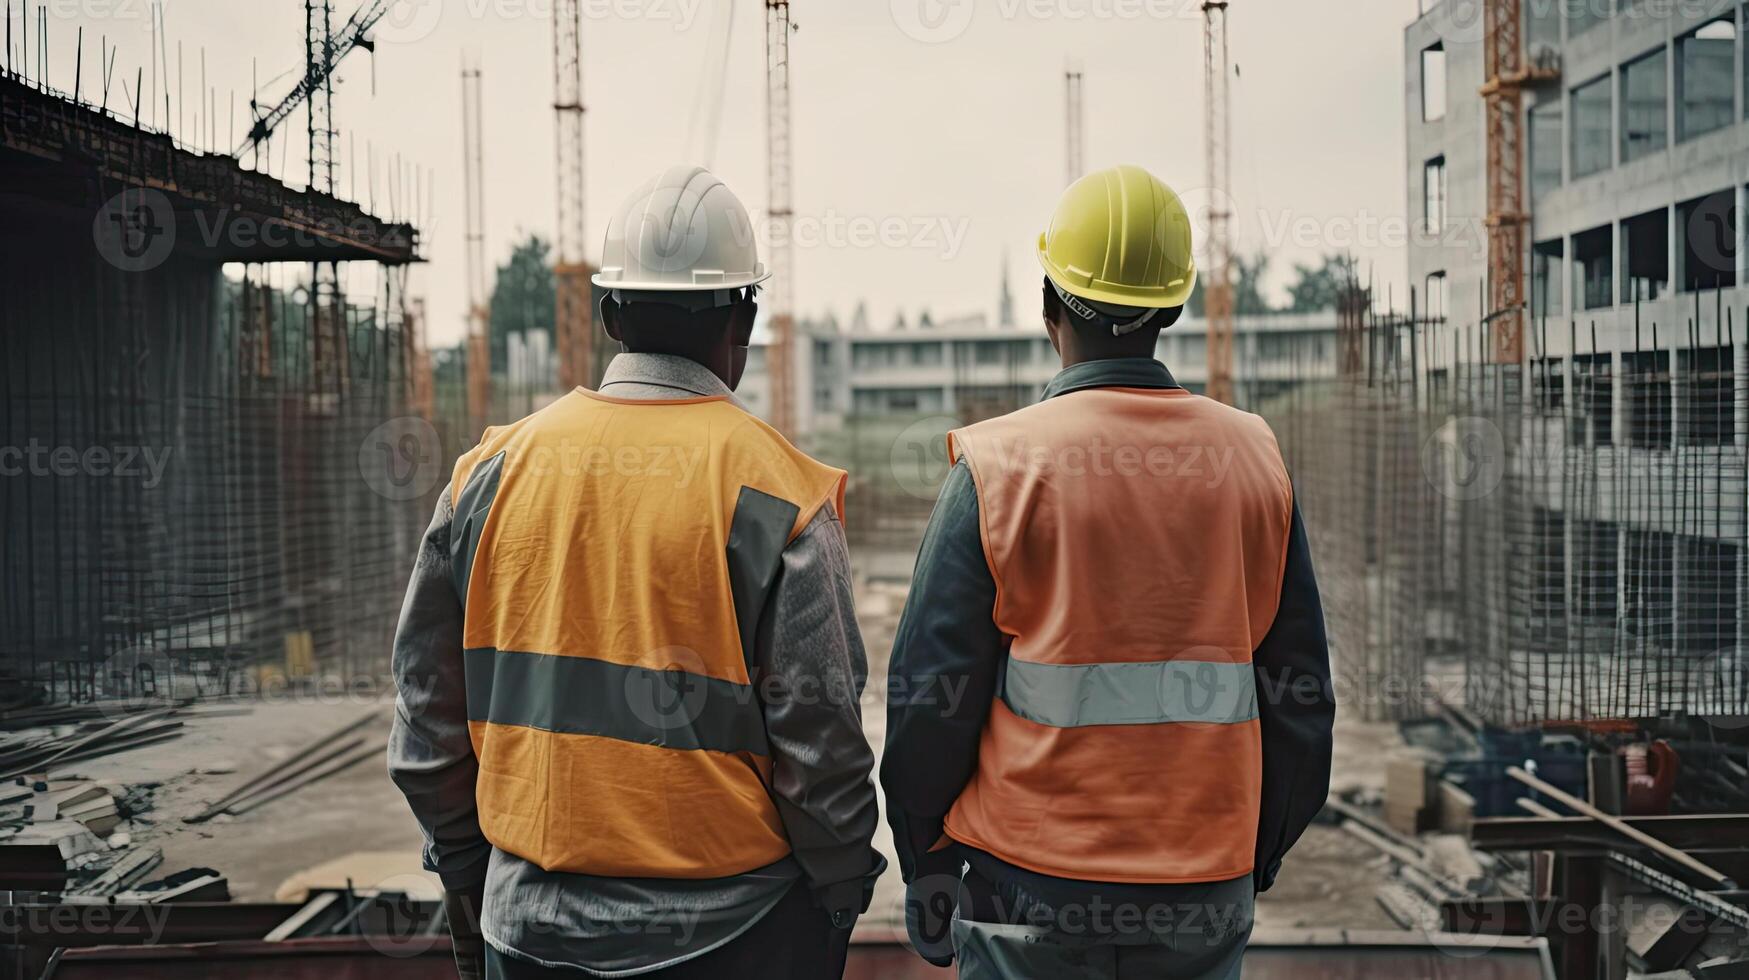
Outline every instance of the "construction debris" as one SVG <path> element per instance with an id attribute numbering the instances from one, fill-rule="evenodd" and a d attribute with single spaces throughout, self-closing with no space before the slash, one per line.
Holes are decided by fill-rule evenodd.
<path id="1" fill-rule="evenodd" d="M 372 709 L 351 722 L 307 745 L 285 760 L 252 777 L 200 812 L 184 818 L 187 823 L 201 823 L 223 814 L 239 815 L 353 766 L 374 754 L 382 754 L 387 748 L 379 744 L 367 746 L 363 737 L 354 734 L 380 718 L 381 710 Z"/>

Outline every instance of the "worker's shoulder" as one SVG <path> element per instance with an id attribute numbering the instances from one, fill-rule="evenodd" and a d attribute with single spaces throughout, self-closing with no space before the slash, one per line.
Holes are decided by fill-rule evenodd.
<path id="1" fill-rule="evenodd" d="M 1216 399 L 1201 395 L 1192 394 L 1185 402 L 1208 419 L 1237 428 L 1269 434 L 1273 441 L 1273 431 L 1266 420 L 1260 415 L 1222 402 Z"/>
<path id="2" fill-rule="evenodd" d="M 713 425 L 713 431 L 719 434 L 730 452 L 752 456 L 761 465 L 778 467 L 830 480 L 845 477 L 845 471 L 818 460 L 794 444 L 779 430 L 763 419 L 741 406 L 724 402 L 721 427 Z"/>
<path id="3" fill-rule="evenodd" d="M 569 410 L 576 408 L 582 396 L 576 392 L 572 392 L 521 418 L 507 423 L 486 426 L 475 444 L 457 457 L 452 478 L 452 492 L 458 494 L 482 463 L 502 453 L 508 453 L 529 434 L 544 429 L 570 427 Z"/>

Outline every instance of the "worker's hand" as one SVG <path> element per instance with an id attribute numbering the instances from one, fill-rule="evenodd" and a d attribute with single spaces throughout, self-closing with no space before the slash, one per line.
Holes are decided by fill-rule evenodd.
<path id="1" fill-rule="evenodd" d="M 450 930 L 459 980 L 485 980 L 485 946 L 480 927 L 480 912 L 483 907 L 484 890 L 483 883 L 478 887 L 461 892 L 449 891 L 444 892 L 444 907 Z"/>
<path id="2" fill-rule="evenodd" d="M 924 960 L 938 967 L 950 966 L 955 958 L 952 938 L 952 926 L 960 885 L 957 875 L 942 872 L 931 874 L 921 874 L 906 885 L 905 912 L 907 932 L 913 948 Z"/>

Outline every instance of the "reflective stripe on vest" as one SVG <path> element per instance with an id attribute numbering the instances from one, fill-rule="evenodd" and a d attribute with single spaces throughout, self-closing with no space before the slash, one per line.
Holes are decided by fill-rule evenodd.
<path id="1" fill-rule="evenodd" d="M 1227 724 L 1249 721 L 1258 717 L 1252 665 L 1185 660 L 1080 664 L 1045 664 L 1009 658 L 1004 675 L 1002 697 L 1010 710 L 1023 719 L 1056 728 L 1184 722 Z"/>
<path id="2" fill-rule="evenodd" d="M 1002 684 L 981 732 L 976 769 L 945 818 L 946 835 L 1019 866 L 1050 875 L 1081 880 L 1148 883 L 1223 881 L 1253 870 L 1263 765 L 1252 654 L 1276 616 L 1291 520 L 1291 488 L 1272 435 L 1261 420 L 1180 389 L 1077 389 L 951 434 L 950 456 L 967 460 L 978 496 L 981 537 L 997 592 L 993 622 L 1010 640 Z"/>
<path id="3" fill-rule="evenodd" d="M 823 506 L 841 510 L 845 474 L 807 458 L 761 421 L 722 398 L 630 402 L 579 390 L 509 427 L 493 428 L 455 466 L 451 552 L 457 588 L 464 601 L 464 661 L 470 729 L 479 763 L 476 798 L 482 832 L 493 845 L 548 870 L 619 877 L 716 878 L 751 870 L 782 858 L 790 848 L 771 793 L 772 766 L 761 707 L 749 678 L 753 640 L 785 548 Z"/>

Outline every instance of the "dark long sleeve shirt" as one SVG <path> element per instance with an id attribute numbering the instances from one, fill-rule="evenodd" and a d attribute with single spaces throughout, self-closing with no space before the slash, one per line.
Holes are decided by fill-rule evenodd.
<path id="1" fill-rule="evenodd" d="M 949 471 L 926 532 L 890 661 L 887 733 L 881 776 L 902 874 L 906 880 L 943 870 L 935 854 L 960 854 L 968 848 L 928 853 L 942 838 L 944 818 L 976 768 L 980 734 L 996 693 L 1009 642 L 992 620 L 997 589 L 985 558 L 976 488 L 969 468 L 962 458 Z M 1263 754 L 1262 798 L 1253 878 L 1259 891 L 1269 888 L 1284 856 L 1322 806 L 1328 787 L 1334 705 L 1321 604 L 1304 529 L 1296 501 L 1278 611 L 1273 626 L 1254 652 Z M 1064 370 L 1046 387 L 1045 398 L 1090 387 L 1177 387 L 1164 366 L 1147 358 L 1086 362 Z M 982 869 L 1002 864 L 987 855 L 970 855 Z M 1020 870 L 1000 865 L 998 873 L 1021 874 Z"/>
<path id="2" fill-rule="evenodd" d="M 829 909 L 858 901 L 868 879 L 885 867 L 871 843 L 878 816 L 872 780 L 873 755 L 861 728 L 860 697 L 866 676 L 866 660 L 852 605 L 849 559 L 843 526 L 831 507 L 825 507 L 787 547 L 755 635 L 754 666 L 773 762 L 771 791 L 793 853 L 764 868 L 717 879 L 627 879 L 548 871 L 490 845 L 481 832 L 475 806 L 477 764 L 468 730 L 462 641 L 463 609 L 451 576 L 449 540 L 454 516 L 446 489 L 420 550 L 396 632 L 393 667 L 399 694 L 389 753 L 390 774 L 407 798 L 425 836 L 425 863 L 452 892 L 486 883 L 481 925 L 486 940 L 506 954 L 533 963 L 573 967 L 595 976 L 632 976 L 684 962 L 737 938 L 768 912 L 798 881 L 813 889 Z M 660 398 L 728 394 L 728 389 L 703 366 L 665 355 L 619 354 L 603 382 L 622 398 Z"/>

